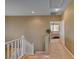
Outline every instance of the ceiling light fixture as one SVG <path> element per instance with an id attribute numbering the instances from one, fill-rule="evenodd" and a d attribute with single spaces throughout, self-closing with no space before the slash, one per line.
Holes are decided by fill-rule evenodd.
<path id="1" fill-rule="evenodd" d="M 55 11 L 59 11 L 61 9 L 57 8 L 56 7 Z"/>
<path id="2" fill-rule="evenodd" d="M 32 11 L 32 15 L 33 14 L 36 12 Z"/>
<path id="3" fill-rule="evenodd" d="M 53 8 L 55 9 L 50 9 L 51 12 L 57 12 L 62 10 L 59 8 Z"/>

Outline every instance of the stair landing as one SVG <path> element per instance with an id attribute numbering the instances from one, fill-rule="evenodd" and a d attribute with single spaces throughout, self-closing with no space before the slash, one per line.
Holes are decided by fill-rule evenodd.
<path id="1" fill-rule="evenodd" d="M 20 59 L 74 59 L 74 58 L 64 47 L 61 43 L 59 39 L 55 39 L 57 40 L 52 40 L 49 45 L 49 55 L 47 55 L 42 53 L 38 53 L 34 55 L 28 56 L 24 56 Z"/>

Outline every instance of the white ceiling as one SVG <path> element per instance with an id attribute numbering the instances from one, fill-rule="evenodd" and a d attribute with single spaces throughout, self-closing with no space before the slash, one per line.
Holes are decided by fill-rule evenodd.
<path id="1" fill-rule="evenodd" d="M 19 16 L 17 15 L 21 16 L 19 15 L 23 16 L 24 14 L 24 16 L 31 15 L 50 15 L 50 12 L 55 12 L 59 10 L 59 11 L 63 11 L 67 3 L 67 0 L 5 0 L 5 12 L 6 16 Z M 35 13 L 32 13 L 33 12 Z"/>

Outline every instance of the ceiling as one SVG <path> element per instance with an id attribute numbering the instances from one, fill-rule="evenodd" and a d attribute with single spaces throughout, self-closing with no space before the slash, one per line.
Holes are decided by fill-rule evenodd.
<path id="1" fill-rule="evenodd" d="M 50 15 L 52 11 L 53 14 L 54 12 L 55 14 L 55 12 L 60 14 L 64 11 L 66 4 L 67 6 L 68 0 L 5 0 L 5 15 L 8 16 L 22 16 L 35 15 Z"/>

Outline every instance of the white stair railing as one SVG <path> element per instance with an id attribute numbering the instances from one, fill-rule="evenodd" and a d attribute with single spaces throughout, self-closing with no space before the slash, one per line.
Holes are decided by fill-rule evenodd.
<path id="1" fill-rule="evenodd" d="M 10 41 L 5 43 L 6 51 L 6 59 L 19 59 L 24 55 L 34 55 L 34 44 L 32 42 L 32 44 L 26 40 L 24 36 L 22 35 L 21 37 L 15 40 Z"/>

